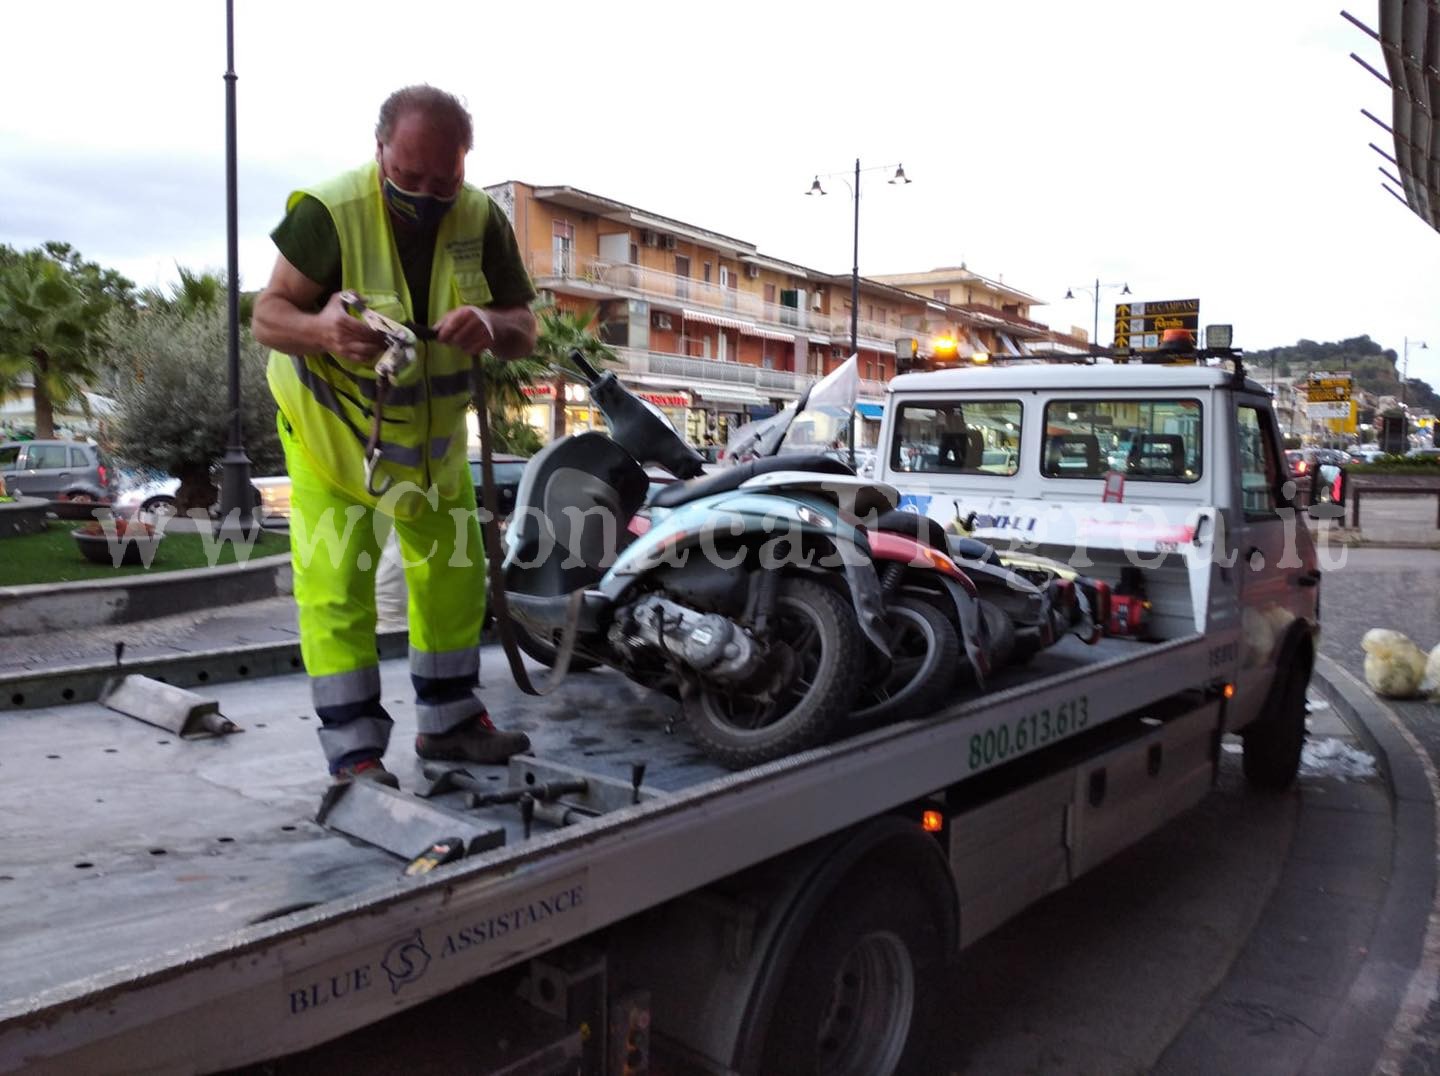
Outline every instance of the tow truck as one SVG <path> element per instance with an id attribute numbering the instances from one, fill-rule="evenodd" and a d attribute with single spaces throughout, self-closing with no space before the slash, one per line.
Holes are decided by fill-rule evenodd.
<path id="1" fill-rule="evenodd" d="M 472 983 L 491 1000 L 473 1008 L 474 1072 L 646 1073 L 662 1059 L 710 1073 L 920 1071 L 940 999 L 924 987 L 928 972 L 1036 900 L 1064 886 L 1204 798 L 1216 776 L 1225 736 L 1241 736 L 1245 776 L 1261 787 L 1284 788 L 1297 772 L 1318 619 L 1317 555 L 1293 499 L 1267 391 L 1202 354 L 1186 366 L 1015 363 L 899 375 L 889 385 L 875 475 L 903 491 L 908 506 L 1013 554 L 1057 559 L 1135 599 L 1096 646 L 1069 638 L 959 694 L 945 707 L 739 773 L 709 764 L 675 728 L 673 702 L 604 672 L 576 676 L 544 701 L 498 700 L 498 674 L 487 673 L 490 704 L 532 735 L 533 751 L 503 766 L 427 772 L 406 757 L 412 721 L 403 659 L 381 662 L 385 699 L 397 723 L 389 762 L 403 789 L 326 787 L 304 677 L 283 664 L 262 677 L 258 654 L 222 652 L 147 670 L 180 694 L 198 687 L 225 718 L 160 725 L 135 720 L 112 682 L 102 705 L 92 675 L 59 674 L 0 691 L 0 809 L 7 821 L 0 872 L 0 1072 L 206 1072 L 286 1058 Z"/>

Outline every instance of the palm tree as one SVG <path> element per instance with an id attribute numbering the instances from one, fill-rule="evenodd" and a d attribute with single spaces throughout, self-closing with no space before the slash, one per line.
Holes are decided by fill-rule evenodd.
<path id="1" fill-rule="evenodd" d="M 156 288 L 146 288 L 141 291 L 140 298 L 146 309 L 176 313 L 184 317 L 218 308 L 223 308 L 228 296 L 228 281 L 225 273 L 208 271 L 197 272 L 177 264 L 178 281 L 170 285 L 168 294 Z M 239 314 L 242 325 L 250 322 L 256 293 L 242 292 L 239 297 Z"/>
<path id="2" fill-rule="evenodd" d="M 579 350 L 591 366 L 600 369 L 617 360 L 616 352 L 599 338 L 595 328 L 599 310 L 569 311 L 551 304 L 538 308 L 537 313 L 539 328 L 534 358 L 552 371 L 556 369 L 578 372 L 569 357 L 572 351 Z M 556 406 L 552 436 L 561 436 L 565 432 L 563 407 Z M 557 402 L 562 398 L 557 378 L 556 389 Z"/>
<path id="3" fill-rule="evenodd" d="M 66 266 L 42 249 L 23 253 L 0 268 L 0 396 L 14 391 L 28 379 L 32 384 L 37 438 L 53 438 L 55 408 L 78 404 L 88 416 L 90 407 L 83 391 L 96 375 L 95 351 L 103 341 L 103 321 L 113 301 L 98 290 L 83 288 Z"/>

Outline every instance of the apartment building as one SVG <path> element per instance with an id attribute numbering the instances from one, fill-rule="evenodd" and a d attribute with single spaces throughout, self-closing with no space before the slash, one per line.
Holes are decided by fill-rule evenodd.
<path id="1" fill-rule="evenodd" d="M 828 273 L 762 253 L 753 243 L 578 189 L 512 181 L 485 188 L 510 219 L 534 284 L 564 309 L 597 311 L 601 335 L 619 354 L 618 375 L 631 388 L 663 409 L 693 444 L 722 443 L 737 425 L 772 414 L 851 354 L 851 275 Z M 1052 336 L 1047 327 L 1026 317 L 1037 299 L 962 269 L 936 271 L 969 283 L 953 287 L 950 300 L 935 295 L 945 285 L 933 282 L 926 293 L 888 278 L 861 278 L 855 329 L 861 377 L 861 444 L 873 438 L 880 417 L 885 383 L 894 375 L 897 353 L 917 349 L 922 358 L 957 347 L 962 356 L 978 351 L 1015 355 Z M 534 387 L 528 418 L 546 437 L 602 425 L 579 386 L 558 382 Z M 922 274 L 904 281 L 924 283 Z"/>

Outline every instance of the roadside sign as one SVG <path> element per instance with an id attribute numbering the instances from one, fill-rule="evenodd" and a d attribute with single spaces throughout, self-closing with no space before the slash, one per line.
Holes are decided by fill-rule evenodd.
<path id="1" fill-rule="evenodd" d="M 1351 388 L 1351 375 L 1347 373 L 1335 373 L 1313 372 L 1306 383 L 1307 401 L 1306 412 L 1311 419 L 1333 419 L 1350 420 L 1352 411 Z"/>
<path id="2" fill-rule="evenodd" d="M 1193 341 L 1199 341 L 1199 298 L 1191 299 L 1117 303 L 1115 307 L 1114 348 L 1128 348 L 1133 351 L 1150 351 L 1159 349 L 1166 329 L 1183 329 L 1188 331 Z"/>

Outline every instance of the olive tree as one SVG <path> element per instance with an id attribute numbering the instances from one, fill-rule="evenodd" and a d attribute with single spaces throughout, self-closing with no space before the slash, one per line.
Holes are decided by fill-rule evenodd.
<path id="1" fill-rule="evenodd" d="M 210 471 L 225 451 L 229 438 L 227 314 L 219 304 L 187 310 L 151 310 L 115 327 L 111 356 L 120 374 L 112 432 L 114 453 L 128 463 L 160 469 L 180 479 L 176 508 L 182 513 L 212 505 L 218 495 Z M 268 353 L 242 325 L 240 337 L 241 411 L 246 450 L 256 474 L 277 473 L 284 464 L 276 427 L 276 408 L 264 375 Z"/>

